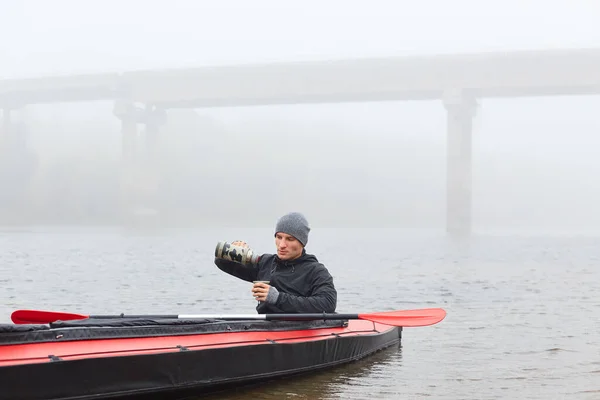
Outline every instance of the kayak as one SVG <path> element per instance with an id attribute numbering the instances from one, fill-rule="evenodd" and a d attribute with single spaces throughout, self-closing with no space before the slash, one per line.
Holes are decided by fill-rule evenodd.
<path id="1" fill-rule="evenodd" d="M 8 399 L 33 400 L 135 398 L 147 396 L 191 396 L 295 374 L 313 371 L 357 360 L 400 342 L 403 327 L 362 319 L 290 321 L 282 320 L 228 320 L 212 318 L 98 318 L 90 317 L 80 320 L 56 321 L 45 324 L 0 324 L 0 400 Z"/>

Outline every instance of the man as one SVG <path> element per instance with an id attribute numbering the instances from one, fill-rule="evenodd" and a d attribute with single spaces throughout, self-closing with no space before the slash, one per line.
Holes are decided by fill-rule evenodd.
<path id="1" fill-rule="evenodd" d="M 240 279 L 251 282 L 268 281 L 268 283 L 255 282 L 252 289 L 253 297 L 260 302 L 256 308 L 259 314 L 274 313 L 331 313 L 335 312 L 337 300 L 337 294 L 332 277 L 324 265 L 313 255 L 306 253 L 305 247 L 307 243 L 310 230 L 307 220 L 301 213 L 293 212 L 282 216 L 277 222 L 274 234 L 277 254 L 263 254 L 256 265 L 244 265 L 231 261 L 215 258 L 215 263 L 219 269 Z M 232 244 L 248 247 L 244 241 L 237 241 Z"/>

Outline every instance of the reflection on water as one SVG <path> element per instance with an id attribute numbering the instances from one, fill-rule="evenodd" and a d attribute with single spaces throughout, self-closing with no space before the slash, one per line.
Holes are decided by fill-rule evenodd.
<path id="1" fill-rule="evenodd" d="M 409 234 L 390 229 L 322 230 L 315 231 L 308 248 L 330 269 L 338 289 L 338 312 L 355 313 L 417 308 L 442 307 L 448 312 L 445 320 L 435 326 L 403 329 L 401 353 L 389 350 L 351 365 L 328 371 L 274 382 L 225 395 L 219 398 L 318 398 L 324 400 L 348 398 L 409 399 L 424 397 L 447 400 L 464 399 L 597 399 L 600 388 L 600 267 L 600 237 L 566 236 L 477 236 L 458 242 L 445 237 Z M 213 263 L 215 244 L 224 238 L 244 238 L 258 251 L 270 251 L 273 246 L 271 229 L 231 229 L 145 233 L 92 229 L 47 229 L 0 233 L 0 323 L 7 322 L 14 309 L 45 309 L 92 314 L 158 314 L 255 313 L 255 302 L 250 291 L 252 285 L 222 273 Z"/>
<path id="2" fill-rule="evenodd" d="M 270 381 L 250 387 L 245 387 L 202 397 L 202 399 L 218 400 L 235 400 L 250 399 L 263 400 L 292 398 L 297 399 L 326 400 L 333 399 L 360 399 L 365 397 L 364 378 L 376 379 L 385 377 L 387 368 L 392 365 L 392 368 L 398 368 L 401 362 L 402 356 L 401 344 L 396 344 L 361 360 L 329 369 Z M 390 391 L 388 395 L 402 395 L 397 392 Z M 197 399 L 198 397 L 185 399 L 188 400 Z"/>

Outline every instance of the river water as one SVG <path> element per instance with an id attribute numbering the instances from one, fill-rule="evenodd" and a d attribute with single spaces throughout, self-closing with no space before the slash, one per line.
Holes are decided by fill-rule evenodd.
<path id="1" fill-rule="evenodd" d="M 222 399 L 397 399 L 600 399 L 600 237 L 570 236 L 474 236 L 467 240 L 455 240 L 439 235 L 383 229 L 349 230 L 313 229 L 307 249 L 329 268 L 339 292 L 338 312 L 369 312 L 399 309 L 442 307 L 449 313 L 444 321 L 434 326 L 404 329 L 401 346 L 395 347 L 358 362 L 321 373 L 287 379 L 215 397 Z M 255 313 L 249 284 L 220 272 L 213 263 L 213 248 L 219 240 L 244 239 L 259 252 L 274 251 L 271 229 L 218 229 L 163 231 L 131 231 L 103 228 L 42 228 L 0 231 L 0 323 L 8 323 L 12 310 L 24 308 L 59 310 L 93 314 L 144 313 Z"/>

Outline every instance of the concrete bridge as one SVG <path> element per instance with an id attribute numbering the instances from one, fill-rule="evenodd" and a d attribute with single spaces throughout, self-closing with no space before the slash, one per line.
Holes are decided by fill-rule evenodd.
<path id="1" fill-rule="evenodd" d="M 581 95 L 600 95 L 600 49 L 550 50 L 380 58 L 226 66 L 57 77 L 49 77 L 0 81 L 0 106 L 3 110 L 5 130 L 10 128 L 10 111 L 29 104 L 115 100 L 114 115 L 122 120 L 123 156 L 126 163 L 131 161 L 137 133 L 137 124 L 146 124 L 147 141 L 156 136 L 168 109 L 288 104 L 420 100 L 439 100 L 447 111 L 447 231 L 453 234 L 469 234 L 471 227 L 471 146 L 472 122 L 478 98 Z"/>

